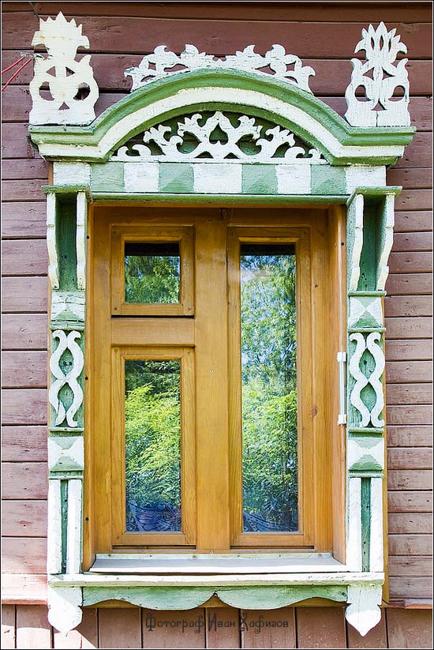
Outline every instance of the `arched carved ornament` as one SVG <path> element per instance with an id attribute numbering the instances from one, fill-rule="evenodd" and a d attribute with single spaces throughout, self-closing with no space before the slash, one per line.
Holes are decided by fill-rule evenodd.
<path id="1" fill-rule="evenodd" d="M 216 593 L 223 602 L 245 609 L 277 608 L 316 596 L 347 603 L 346 618 L 363 636 L 379 622 L 384 578 L 382 511 L 385 412 L 383 391 L 384 353 L 383 297 L 393 236 L 394 198 L 401 188 L 386 186 L 386 166 L 396 162 L 413 136 L 408 110 L 409 92 L 405 58 L 395 61 L 398 53 L 407 51 L 394 30 L 388 31 L 384 24 L 364 30 L 355 51 L 365 51 L 366 60 L 353 59 L 353 72 L 346 93 L 347 104 L 346 121 L 312 95 L 308 80 L 315 72 L 278 44 L 262 55 L 252 46 L 223 58 L 200 52 L 191 44 L 179 55 L 161 45 L 124 73 L 133 79 L 133 91 L 95 119 L 94 108 L 99 94 L 88 54 L 76 62 L 77 48 L 90 45 L 80 26 L 60 15 L 41 22 L 32 44 L 46 46 L 47 56 L 36 55 L 34 77 L 30 86 L 33 104 L 30 116 L 30 136 L 43 156 L 54 162 L 53 184 L 46 187 L 52 343 L 51 361 L 49 463 L 50 467 L 48 557 L 50 622 L 60 631 L 69 631 L 81 621 L 81 607 L 116 599 L 159 610 L 198 607 Z M 123 200 L 155 201 L 160 198 L 190 203 L 213 200 L 218 204 L 306 204 L 310 202 L 347 205 L 347 253 L 348 331 L 347 348 L 338 354 L 340 385 L 339 426 L 345 426 L 347 439 L 346 564 L 332 571 L 310 570 L 289 561 L 284 574 L 217 575 L 209 576 L 106 575 L 81 571 L 82 521 L 83 436 L 86 428 L 83 415 L 83 374 L 86 292 L 86 225 L 88 201 Z M 66 197 L 73 200 L 73 230 L 62 241 L 58 234 Z M 377 243 L 377 256 L 363 254 L 373 236 Z M 74 248 L 66 268 L 63 246 Z M 224 140 L 212 139 L 215 126 L 225 134 Z M 363 219 L 374 205 L 377 219 Z M 393 98 L 395 88 L 403 88 L 403 97 Z M 48 83 L 52 99 L 47 98 L 43 88 Z"/>

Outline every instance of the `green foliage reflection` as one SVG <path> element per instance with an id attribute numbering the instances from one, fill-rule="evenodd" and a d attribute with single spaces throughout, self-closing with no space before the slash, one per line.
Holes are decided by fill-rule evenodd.
<path id="1" fill-rule="evenodd" d="M 243 487 L 243 516 L 245 532 L 262 531 L 295 531 L 298 525 L 297 498 L 297 408 L 296 379 L 296 339 L 295 256 L 292 250 L 278 246 L 257 246 L 257 254 L 254 246 L 246 245 L 241 256 L 241 345 L 242 381 Z"/>
<path id="2" fill-rule="evenodd" d="M 134 244 L 126 243 L 124 268 L 125 272 L 125 299 L 127 303 L 158 304 L 179 303 L 180 277 L 180 260 L 178 243 L 172 244 L 158 244 L 138 243 Z"/>
<path id="3" fill-rule="evenodd" d="M 180 362 L 176 360 L 166 361 L 127 360 L 125 369 L 126 381 L 125 426 L 126 445 L 127 531 L 180 530 Z"/>

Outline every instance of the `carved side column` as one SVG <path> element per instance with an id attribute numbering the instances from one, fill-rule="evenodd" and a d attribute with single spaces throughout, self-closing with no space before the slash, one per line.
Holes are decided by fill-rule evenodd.
<path id="1" fill-rule="evenodd" d="M 47 204 L 47 234 L 51 288 L 50 327 L 51 334 L 49 399 L 50 409 L 48 452 L 49 477 L 48 516 L 48 575 L 78 574 L 81 570 L 82 536 L 82 487 L 84 464 L 84 447 L 83 443 L 84 423 L 84 353 L 86 229 L 87 200 L 85 191 L 73 191 L 56 192 L 49 189 Z M 49 621 L 59 631 L 67 631 L 79 623 L 81 619 L 82 592 L 80 588 L 55 588 L 48 586 Z"/>
<path id="2" fill-rule="evenodd" d="M 348 262 L 348 278 L 347 413 L 347 490 L 348 496 L 347 519 L 347 562 L 351 571 L 383 573 L 383 490 L 385 409 L 383 384 L 385 364 L 384 351 L 384 317 L 383 312 L 384 288 L 388 273 L 387 263 L 393 239 L 393 213 L 395 188 L 358 188 L 349 200 L 347 226 Z M 346 613 L 347 620 L 364 635 L 380 621 L 381 585 L 360 584 L 350 587 L 348 593 L 349 606 Z"/>

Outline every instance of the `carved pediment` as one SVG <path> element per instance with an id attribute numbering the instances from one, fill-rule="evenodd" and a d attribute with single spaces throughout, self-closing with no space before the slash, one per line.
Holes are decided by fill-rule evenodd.
<path id="1" fill-rule="evenodd" d="M 326 162 L 319 151 L 300 139 L 287 129 L 246 115 L 241 115 L 234 113 L 217 111 L 213 113 L 198 113 L 152 127 L 119 148 L 111 160 L 131 162 L 155 160 L 184 162 L 206 160 L 222 162 L 236 161 L 265 163 L 290 162 L 322 163 Z"/>

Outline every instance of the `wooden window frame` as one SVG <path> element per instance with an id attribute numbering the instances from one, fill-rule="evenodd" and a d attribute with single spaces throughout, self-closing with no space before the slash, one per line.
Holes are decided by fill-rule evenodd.
<path id="1" fill-rule="evenodd" d="M 314 510 L 312 500 L 307 498 L 308 486 L 313 481 L 313 426 L 309 427 L 309 415 L 312 411 L 312 385 L 314 378 L 312 372 L 312 316 L 311 293 L 311 257 L 310 232 L 308 228 L 266 226 L 252 227 L 232 227 L 228 234 L 229 359 L 229 385 L 232 387 L 229 392 L 229 421 L 231 496 L 231 541 L 233 547 L 285 547 L 291 539 L 291 545 L 304 547 L 313 545 L 314 537 Z M 245 533 L 242 529 L 242 442 L 241 421 L 240 340 L 241 323 L 240 318 L 240 247 L 241 243 L 276 243 L 294 244 L 296 253 L 296 271 L 297 391 L 298 401 L 300 406 L 297 410 L 298 492 L 298 502 L 299 524 L 297 532 L 274 533 Z"/>
<path id="2" fill-rule="evenodd" d="M 112 315 L 126 316 L 130 315 L 161 316 L 194 315 L 194 293 L 193 236 L 191 229 L 187 227 L 181 228 L 172 227 L 168 229 L 160 226 L 152 226 L 146 225 L 139 227 L 135 225 L 123 227 L 122 231 L 114 227 L 112 231 L 111 277 L 112 289 Z M 130 243 L 139 242 L 153 243 L 170 242 L 179 242 L 180 254 L 180 299 L 178 303 L 162 304 L 126 303 L 125 298 L 125 286 L 124 251 L 126 242 Z"/>
<path id="3" fill-rule="evenodd" d="M 123 346 L 112 348 L 112 414 L 113 421 L 111 443 L 112 485 L 112 531 L 113 547 L 142 546 L 192 546 L 195 542 L 195 462 L 194 423 L 195 419 L 194 352 L 192 348 L 184 347 L 137 347 Z M 139 532 L 126 532 L 126 522 L 125 497 L 126 491 L 125 468 L 125 364 L 126 360 L 180 360 L 180 381 L 181 431 L 180 440 L 181 516 L 181 531 L 164 533 L 154 532 L 143 533 Z M 130 327 L 134 329 L 134 322 Z"/>
<path id="4" fill-rule="evenodd" d="M 226 359 L 234 354 L 235 311 L 226 304 L 233 302 L 233 282 L 227 286 L 227 278 L 234 274 L 234 261 L 231 253 L 230 234 L 243 240 L 295 242 L 298 256 L 297 269 L 303 268 L 300 261 L 309 250 L 309 261 L 304 273 L 298 273 L 298 317 L 307 322 L 313 320 L 307 313 L 314 309 L 316 322 L 325 322 L 329 302 L 334 300 L 330 276 L 322 271 L 333 266 L 332 257 L 342 249 L 334 238 L 342 236 L 343 211 L 336 209 L 321 211 L 323 224 L 318 224 L 318 212 L 298 209 L 258 211 L 246 208 L 216 213 L 210 219 L 206 209 L 164 210 L 160 208 L 106 207 L 93 207 L 94 221 L 91 227 L 93 247 L 105 251 L 105 271 L 98 256 L 90 255 L 90 296 L 89 322 L 99 323 L 90 327 L 89 358 L 93 358 L 89 385 L 88 414 L 92 423 L 93 439 L 87 447 L 89 465 L 93 466 L 92 475 L 86 483 L 87 503 L 92 505 L 94 515 L 92 525 L 85 526 L 85 565 L 90 566 L 95 553 L 149 550 L 158 554 L 175 547 L 178 552 L 285 551 L 331 552 L 337 549 L 336 556 L 342 556 L 339 549 L 344 547 L 344 529 L 343 518 L 345 498 L 344 467 L 333 460 L 333 446 L 343 448 L 342 429 L 336 426 L 334 409 L 326 403 L 325 386 L 318 386 L 314 395 L 316 408 L 323 412 L 322 424 L 312 427 L 312 440 L 321 457 L 330 459 L 330 463 L 319 463 L 317 451 L 311 454 L 310 469 L 302 472 L 302 533 L 262 534 L 240 533 L 238 507 L 240 485 L 233 459 L 240 454 L 239 437 L 237 443 L 234 393 L 228 387 L 235 379 Z M 135 533 L 122 534 L 122 520 L 112 512 L 114 501 L 118 503 L 122 492 L 122 476 L 115 473 L 122 453 L 117 443 L 110 472 L 100 450 L 114 443 L 100 434 L 101 426 L 110 426 L 104 397 L 96 389 L 97 368 L 111 363 L 101 353 L 101 340 L 105 338 L 114 349 L 137 358 L 182 356 L 188 349 L 195 358 L 196 412 L 196 474 L 190 457 L 189 481 L 196 484 L 196 495 L 190 490 L 188 512 L 183 514 L 183 534 Z M 148 241 L 155 227 L 159 234 L 192 230 L 196 227 L 194 257 L 195 316 L 191 319 L 184 316 L 137 315 L 133 318 L 113 316 L 109 299 L 112 269 L 107 256 L 119 253 L 120 231 L 129 241 L 131 236 Z M 321 348 L 321 336 L 303 328 L 305 339 L 311 339 L 309 373 L 314 380 L 314 372 L 321 372 L 331 386 L 336 385 L 334 355 L 342 343 L 338 338 L 345 322 L 338 320 L 329 343 Z M 203 245 L 220 247 L 219 253 L 205 262 L 201 253 Z M 230 435 L 219 438 L 218 418 L 228 418 Z M 309 485 L 314 475 L 317 483 L 315 499 L 308 499 Z M 123 384 L 112 379 L 117 402 L 123 394 Z M 211 377 L 209 371 L 210 353 L 216 364 L 216 377 Z M 208 435 L 220 440 L 216 449 L 210 449 Z M 225 325 L 220 328 L 212 327 L 214 319 L 223 318 Z M 315 406 L 310 399 L 301 422 Z M 109 227 L 116 235 L 116 247 L 110 242 Z M 210 409 L 208 394 L 213 394 L 216 402 Z M 333 278 L 343 271 L 335 263 Z M 329 435 L 320 432 L 327 420 Z M 302 300 L 302 291 L 310 293 L 308 300 Z M 131 223 L 136 219 L 141 221 L 140 229 Z M 301 446 L 300 459 L 308 454 Z M 313 262 L 311 256 L 313 250 L 319 251 Z M 216 486 L 214 492 L 209 489 L 210 481 Z M 118 408 L 118 428 L 122 416 Z M 192 522 L 196 516 L 196 531 Z M 336 458 L 342 460 L 342 451 Z M 95 279 L 99 287 L 95 292 Z"/>

